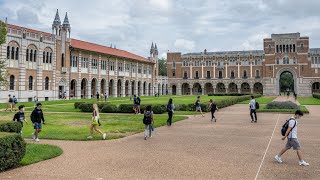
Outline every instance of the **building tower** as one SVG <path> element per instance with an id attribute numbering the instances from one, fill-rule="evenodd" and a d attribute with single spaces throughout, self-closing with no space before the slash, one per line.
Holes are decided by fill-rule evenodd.
<path id="1" fill-rule="evenodd" d="M 57 8 L 56 14 L 52 25 L 52 34 L 58 35 L 60 29 L 61 23 L 58 10 Z"/>
<path id="2" fill-rule="evenodd" d="M 157 59 L 158 59 L 158 51 L 156 43 L 155 42 L 154 53 L 154 58 Z"/>
<path id="3" fill-rule="evenodd" d="M 155 51 L 153 43 L 153 41 L 150 49 L 150 58 L 151 58 L 155 57 L 153 56 L 154 54 L 154 49 Z"/>

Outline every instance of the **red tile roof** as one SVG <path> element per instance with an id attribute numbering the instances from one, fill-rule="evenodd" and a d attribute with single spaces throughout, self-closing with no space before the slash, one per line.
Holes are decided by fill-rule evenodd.
<path id="1" fill-rule="evenodd" d="M 35 33 L 40 35 L 41 34 L 48 36 L 52 36 L 52 34 L 50 33 L 45 32 L 36 30 L 23 27 L 15 25 L 9 24 L 7 24 L 7 28 L 10 28 L 20 30 L 26 30 L 28 32 Z"/>
<path id="2" fill-rule="evenodd" d="M 108 47 L 92 43 L 79 40 L 75 39 L 71 39 L 71 47 L 73 47 L 79 49 L 86 50 L 90 51 L 95 52 L 121 57 L 147 62 L 153 62 L 145 58 L 129 52 L 122 50 Z"/>

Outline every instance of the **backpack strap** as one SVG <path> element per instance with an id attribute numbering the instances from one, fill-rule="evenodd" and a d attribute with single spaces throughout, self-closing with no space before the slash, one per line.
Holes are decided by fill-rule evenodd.
<path id="1" fill-rule="evenodd" d="M 294 120 L 295 121 L 294 125 L 289 132 L 290 133 L 291 133 L 291 139 L 292 137 L 292 133 L 291 132 L 293 129 L 294 127 L 295 129 L 296 124 L 296 120 L 292 118 L 291 117 L 288 121 L 288 125 L 289 127 L 289 122 L 290 120 Z"/>

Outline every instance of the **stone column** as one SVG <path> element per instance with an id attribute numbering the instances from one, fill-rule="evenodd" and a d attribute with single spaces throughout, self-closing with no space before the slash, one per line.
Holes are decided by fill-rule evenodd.
<path id="1" fill-rule="evenodd" d="M 125 91 L 125 79 L 123 79 L 121 83 L 122 85 L 121 84 L 121 89 L 120 93 L 121 97 L 125 97 L 126 96 Z"/>
<path id="2" fill-rule="evenodd" d="M 238 63 L 238 78 L 240 78 L 240 63 Z"/>
<path id="3" fill-rule="evenodd" d="M 252 62 L 250 62 L 250 78 L 254 77 L 252 75 Z"/>
<path id="4" fill-rule="evenodd" d="M 192 74 L 193 76 L 192 71 L 192 64 L 190 67 L 190 79 L 193 79 L 193 77 Z"/>
<path id="5" fill-rule="evenodd" d="M 214 62 L 213 71 L 213 77 L 216 78 L 216 64 Z"/>
<path id="6" fill-rule="evenodd" d="M 128 88 L 128 96 L 132 96 L 132 83 L 133 82 L 129 81 Z"/>
<path id="7" fill-rule="evenodd" d="M 201 65 L 202 67 L 201 72 L 202 76 L 201 76 L 203 80 L 204 76 L 204 72 L 203 69 L 204 71 L 203 67 L 204 69 L 203 64 L 201 61 Z"/>
<path id="8" fill-rule="evenodd" d="M 112 89 L 113 93 L 112 95 L 113 97 L 117 97 L 117 82 L 118 84 L 117 80 L 115 81 L 114 81 Z"/>
<path id="9" fill-rule="evenodd" d="M 92 83 L 92 56 L 90 53 L 89 57 L 88 68 L 89 79 L 88 80 L 88 85 L 87 98 L 93 98 L 92 93 L 91 85 Z"/>
<path id="10" fill-rule="evenodd" d="M 226 64 L 225 68 L 226 66 L 225 73 L 225 78 L 228 78 L 228 64 L 226 62 L 225 66 Z"/>

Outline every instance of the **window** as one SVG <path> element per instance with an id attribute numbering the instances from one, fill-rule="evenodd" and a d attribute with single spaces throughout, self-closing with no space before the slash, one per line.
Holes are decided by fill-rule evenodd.
<path id="1" fill-rule="evenodd" d="M 45 79 L 45 90 L 49 90 L 49 78 L 47 76 Z"/>
<path id="2" fill-rule="evenodd" d="M 279 53 L 279 47 L 280 46 L 276 45 L 276 52 Z"/>
<path id="3" fill-rule="evenodd" d="M 91 64 L 92 67 L 90 68 L 94 69 L 98 69 L 98 60 L 96 59 L 92 59 Z"/>
<path id="4" fill-rule="evenodd" d="M 132 73 L 136 73 L 136 65 L 132 65 Z"/>
<path id="5" fill-rule="evenodd" d="M 12 47 L 11 54 L 11 59 L 14 59 L 15 49 L 16 48 Z"/>
<path id="6" fill-rule="evenodd" d="M 218 75 L 219 79 L 220 79 L 224 78 L 222 77 L 223 75 L 223 73 L 220 69 L 219 73 L 219 77 Z"/>
<path id="7" fill-rule="evenodd" d="M 16 48 L 16 52 L 15 59 L 18 60 L 19 60 L 19 47 Z"/>
<path id="8" fill-rule="evenodd" d="M 118 71 L 122 72 L 123 70 L 123 64 L 122 63 L 118 63 Z"/>
<path id="9" fill-rule="evenodd" d="M 184 77 L 183 75 L 184 79 L 187 79 L 187 71 L 184 71 Z"/>
<path id="10" fill-rule="evenodd" d="M 292 44 L 290 44 L 290 52 L 292 52 Z"/>
<path id="11" fill-rule="evenodd" d="M 176 65 L 175 61 L 173 61 L 172 68 L 175 69 L 176 69 Z"/>
<path id="12" fill-rule="evenodd" d="M 102 60 L 101 63 L 101 68 L 102 70 L 106 70 L 107 68 L 107 62 L 104 60 Z"/>
<path id="13" fill-rule="evenodd" d="M 279 64 L 279 58 L 277 58 L 276 63 L 277 64 Z"/>
<path id="14" fill-rule="evenodd" d="M 234 69 L 233 71 L 232 69 L 230 78 L 233 79 L 235 78 Z"/>
<path id="15" fill-rule="evenodd" d="M 130 64 L 125 64 L 125 70 L 126 72 L 130 72 Z"/>
<path id="16" fill-rule="evenodd" d="M 297 58 L 293 57 L 293 64 L 296 64 L 296 59 Z"/>
<path id="17" fill-rule="evenodd" d="M 10 82 L 9 86 L 10 90 L 14 90 L 14 80 L 16 78 L 12 75 L 10 77 Z"/>
<path id="18" fill-rule="evenodd" d="M 65 64 L 64 61 L 65 57 L 64 59 L 64 53 L 62 53 L 61 60 L 61 65 L 63 68 Z"/>
<path id="19" fill-rule="evenodd" d="M 246 80 L 247 76 L 247 71 L 245 69 L 243 72 L 243 78 L 245 78 Z"/>
<path id="20" fill-rule="evenodd" d="M 30 50 L 30 59 L 29 59 L 31 63 L 33 60 L 33 50 Z"/>
<path id="21" fill-rule="evenodd" d="M 7 59 L 10 59 L 10 46 L 7 46 Z"/>
<path id="22" fill-rule="evenodd" d="M 196 71 L 195 76 L 196 79 L 200 78 L 199 77 L 199 73 L 200 72 Z"/>
<path id="23" fill-rule="evenodd" d="M 260 71 L 258 70 L 256 70 L 256 78 L 260 78 Z"/>
<path id="24" fill-rule="evenodd" d="M 33 57 L 34 62 L 36 62 L 37 56 L 37 52 L 38 51 L 34 50 L 34 59 Z"/>
<path id="25" fill-rule="evenodd" d="M 72 56 L 71 59 L 71 67 L 77 67 L 78 65 L 78 57 L 76 56 Z"/>
<path id="26" fill-rule="evenodd" d="M 110 64 L 110 71 L 114 71 L 115 69 L 115 62 L 111 61 Z"/>
<path id="27" fill-rule="evenodd" d="M 43 60 L 43 63 L 45 63 L 46 52 L 43 52 L 43 58 L 42 56 Z"/>
<path id="28" fill-rule="evenodd" d="M 138 73 L 141 74 L 141 66 L 138 66 Z"/>
<path id="29" fill-rule="evenodd" d="M 50 54 L 49 62 L 51 65 L 52 61 L 52 51 Z"/>
<path id="30" fill-rule="evenodd" d="M 33 77 L 31 76 L 29 76 L 29 90 L 33 90 Z"/>
<path id="31" fill-rule="evenodd" d="M 143 68 L 143 73 L 146 74 L 147 72 L 147 67 L 145 65 Z"/>
<path id="32" fill-rule="evenodd" d="M 208 68 L 209 65 L 209 61 L 206 61 L 205 63 Z"/>
<path id="33" fill-rule="evenodd" d="M 295 44 L 293 44 L 293 52 L 295 52 Z"/>
<path id="34" fill-rule="evenodd" d="M 283 60 L 283 64 L 286 64 L 286 61 L 284 56 Z"/>
<path id="35" fill-rule="evenodd" d="M 44 62 L 49 63 L 49 52 L 46 52 L 46 61 Z"/>
<path id="36" fill-rule="evenodd" d="M 300 47 L 303 48 L 303 44 L 301 42 Z"/>
<path id="37" fill-rule="evenodd" d="M 26 52 L 26 61 L 29 61 L 29 49 L 27 49 Z"/>
<path id="38" fill-rule="evenodd" d="M 172 76 L 175 77 L 175 70 L 172 70 Z"/>
<path id="39" fill-rule="evenodd" d="M 207 71 L 207 78 L 210 79 L 210 71 Z"/>

